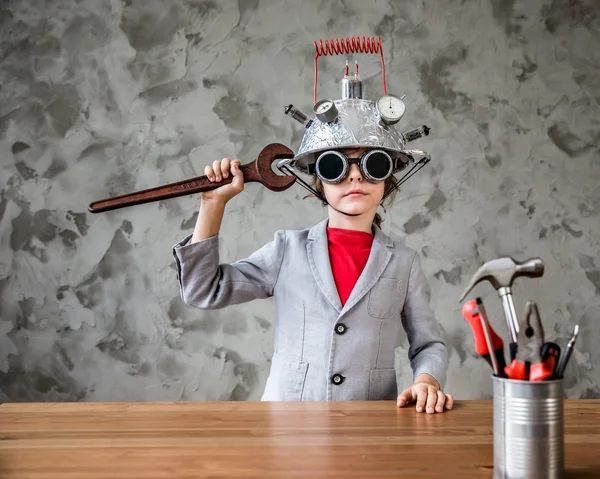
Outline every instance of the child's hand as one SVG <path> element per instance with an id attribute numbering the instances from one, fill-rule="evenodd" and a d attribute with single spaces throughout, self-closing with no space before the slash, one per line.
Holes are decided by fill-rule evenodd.
<path id="1" fill-rule="evenodd" d="M 211 182 L 218 182 L 229 177 L 231 174 L 233 177 L 232 182 L 219 187 L 217 189 L 201 193 L 201 200 L 204 202 L 212 200 L 217 200 L 226 203 L 244 189 L 244 179 L 242 171 L 240 169 L 240 164 L 239 160 L 231 161 L 228 157 L 221 160 L 215 160 L 212 165 L 206 165 L 204 172 Z"/>
<path id="2" fill-rule="evenodd" d="M 447 409 L 451 409 L 453 405 L 453 398 L 451 394 L 446 394 L 439 390 L 439 384 L 432 376 L 425 374 L 421 374 L 417 379 L 413 385 L 403 391 L 397 398 L 397 407 L 403 407 L 412 402 L 416 402 L 416 408 L 417 412 L 421 412 L 425 411 L 430 414 L 436 412 L 440 413 Z"/>

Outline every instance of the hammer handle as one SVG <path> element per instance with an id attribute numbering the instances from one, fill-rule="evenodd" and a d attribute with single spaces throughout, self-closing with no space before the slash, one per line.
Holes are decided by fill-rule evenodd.
<path id="1" fill-rule="evenodd" d="M 509 332 L 511 343 L 517 343 L 517 338 L 519 330 L 518 319 L 516 313 L 511 289 L 507 287 L 503 287 L 498 291 L 501 298 L 503 308 L 507 325 Z"/>

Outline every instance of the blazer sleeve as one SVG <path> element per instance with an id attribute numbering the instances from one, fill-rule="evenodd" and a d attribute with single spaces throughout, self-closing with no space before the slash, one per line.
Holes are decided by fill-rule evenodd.
<path id="1" fill-rule="evenodd" d="M 285 231 L 275 232 L 274 240 L 268 243 L 248 257 L 230 264 L 221 264 L 219 256 L 219 239 L 218 235 L 190 244 L 191 234 L 173 247 L 173 251 L 181 297 L 186 304 L 201 309 L 219 309 L 227 306 L 269 297 L 273 295 L 273 291 L 279 275 L 285 250 Z"/>
<path id="2" fill-rule="evenodd" d="M 448 363 L 448 353 L 446 343 L 443 338 L 441 328 L 430 306 L 430 300 L 431 294 L 429 286 L 422 270 L 419 255 L 415 253 L 410 272 L 407 292 L 402 319 L 410 345 L 408 354 L 413 372 L 413 381 L 421 374 L 426 373 L 434 377 L 440 385 L 440 390 L 445 386 Z"/>

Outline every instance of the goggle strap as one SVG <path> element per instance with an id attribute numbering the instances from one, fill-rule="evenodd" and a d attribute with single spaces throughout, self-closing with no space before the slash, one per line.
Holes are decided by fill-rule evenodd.
<path id="1" fill-rule="evenodd" d="M 286 165 L 284 165 L 278 169 L 284 170 L 296 178 L 300 185 L 313 194 L 322 201 L 324 205 L 328 204 L 325 198 L 307 183 L 303 180 L 292 170 Z"/>
<path id="2" fill-rule="evenodd" d="M 427 164 L 429 160 L 427 158 L 423 158 L 417 163 L 401 178 L 395 183 L 393 187 L 389 189 L 390 190 L 383 195 L 382 201 L 390 194 L 398 188 L 402 184 L 413 176 L 423 167 Z"/>
<path id="3" fill-rule="evenodd" d="M 313 188 L 303 180 L 296 174 L 285 165 L 281 166 L 283 167 L 278 167 L 281 171 L 285 170 L 297 179 L 301 186 L 302 186 L 317 197 L 317 198 L 321 200 L 324 206 L 330 206 L 335 210 L 347 216 L 358 216 L 361 214 L 349 214 L 337 209 L 328 203 L 326 199 Z"/>
<path id="4" fill-rule="evenodd" d="M 386 192 L 382 198 L 380 205 L 383 206 L 383 200 L 420 170 L 423 167 L 428 163 L 428 158 L 423 158 L 414 166 L 401 178 L 396 182 L 392 188 Z M 286 165 L 277 168 L 281 171 L 285 171 L 284 170 L 296 178 L 300 184 L 304 188 L 321 200 L 324 206 L 328 205 L 330 206 L 326 199 L 313 188 L 303 180 L 292 170 Z M 338 210 L 332 206 L 337 211 L 348 216 L 358 216 L 354 214 L 349 214 Z"/>

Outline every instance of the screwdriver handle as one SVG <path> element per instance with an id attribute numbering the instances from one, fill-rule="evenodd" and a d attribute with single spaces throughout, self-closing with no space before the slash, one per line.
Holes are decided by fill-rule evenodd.
<path id="1" fill-rule="evenodd" d="M 506 366 L 504 351 L 504 347 L 502 346 L 495 350 L 494 353 L 495 359 L 498 366 L 498 372 L 496 375 L 499 377 L 507 377 L 504 371 Z M 493 368 L 494 367 L 491 356 L 489 353 L 486 354 L 481 357 Z"/>
<path id="2" fill-rule="evenodd" d="M 465 319 L 471 327 L 474 336 L 475 344 L 475 350 L 478 355 L 483 356 L 490 353 L 486 341 L 478 309 L 477 301 L 474 299 L 466 302 L 462 308 L 462 312 Z M 503 339 L 496 333 L 488 322 L 491 340 L 494 351 L 498 350 L 501 347 L 503 347 Z"/>
<path id="3" fill-rule="evenodd" d="M 505 377 L 504 370 L 505 364 L 503 340 L 493 329 L 490 324 L 480 298 L 468 301 L 463 307 L 463 315 L 471 327 L 474 336 L 476 353 L 484 359 L 492 368 L 496 376 L 501 377 Z M 490 350 L 490 344 L 493 349 L 492 353 Z"/>
<path id="4" fill-rule="evenodd" d="M 516 357 L 518 349 L 518 343 L 516 342 L 510 342 L 509 344 L 509 348 L 510 360 L 513 361 Z"/>

